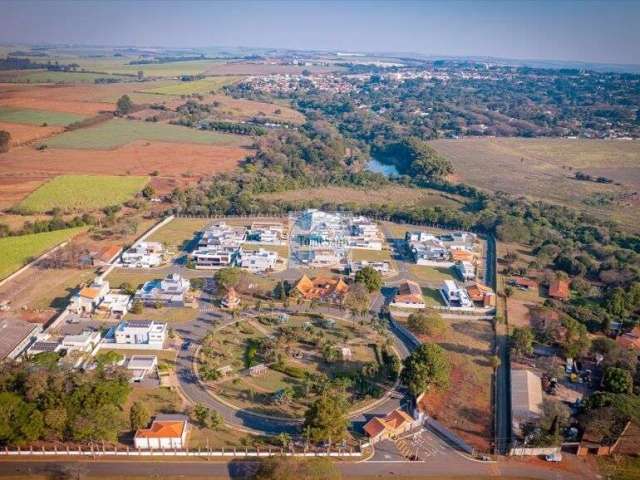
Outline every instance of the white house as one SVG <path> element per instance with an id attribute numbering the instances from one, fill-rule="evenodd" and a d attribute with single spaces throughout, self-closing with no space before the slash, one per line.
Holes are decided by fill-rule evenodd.
<path id="1" fill-rule="evenodd" d="M 131 382 L 139 382 L 143 380 L 145 376 L 154 371 L 157 367 L 157 356 L 153 355 L 132 355 L 127 364 L 127 369 L 132 373 Z"/>
<path id="2" fill-rule="evenodd" d="M 112 291 L 105 296 L 98 309 L 116 317 L 117 318 L 121 318 L 129 312 L 132 302 L 132 297 L 123 293 L 116 293 Z"/>
<path id="3" fill-rule="evenodd" d="M 333 266 L 340 263 L 340 259 L 336 253 L 335 249 L 329 248 L 319 248 L 313 250 L 309 252 L 308 259 L 308 264 L 312 266 L 319 267 Z"/>
<path id="4" fill-rule="evenodd" d="M 122 254 L 121 258 L 124 267 L 135 268 L 145 268 L 156 267 L 162 263 L 164 251 L 162 244 L 158 242 L 146 242 L 142 241 L 135 244 L 129 249 Z"/>
<path id="5" fill-rule="evenodd" d="M 359 271 L 366 267 L 372 268 L 376 271 L 383 275 L 387 274 L 390 270 L 390 266 L 389 262 L 383 261 L 371 261 L 364 260 L 360 261 L 351 261 L 349 264 L 349 273 L 353 276 Z"/>
<path id="6" fill-rule="evenodd" d="M 445 280 L 440 288 L 440 292 L 446 304 L 450 307 L 460 307 L 469 308 L 474 306 L 468 295 L 467 291 L 463 288 L 458 286 L 453 280 Z"/>
<path id="7" fill-rule="evenodd" d="M 130 322 L 121 321 L 115 329 L 114 336 L 116 344 L 148 345 L 162 348 L 166 338 L 167 331 L 167 327 L 166 323 L 151 321 L 128 321 Z"/>
<path id="8" fill-rule="evenodd" d="M 474 265 L 470 262 L 466 261 L 457 262 L 455 267 L 460 276 L 464 281 L 471 280 L 475 279 L 475 269 Z"/>
<path id="9" fill-rule="evenodd" d="M 109 282 L 97 276 L 89 286 L 83 288 L 71 298 L 69 309 L 78 314 L 85 314 L 92 313 L 100 304 L 108 293 L 109 291 Z"/>
<path id="10" fill-rule="evenodd" d="M 261 248 L 258 250 L 248 250 L 240 249 L 239 259 L 240 257 L 240 267 L 248 270 L 253 273 L 264 272 L 268 270 L 272 270 L 275 268 L 278 258 L 278 252 L 268 251 Z"/>
<path id="11" fill-rule="evenodd" d="M 140 449 L 182 449 L 187 447 L 187 438 L 189 426 L 189 422 L 187 417 L 183 415 L 165 415 L 157 415 L 149 428 L 137 430 L 134 439 L 134 447 Z"/>
<path id="12" fill-rule="evenodd" d="M 147 304 L 154 304 L 158 303 L 167 306 L 184 306 L 186 302 L 185 298 L 190 288 L 190 282 L 177 273 L 171 273 L 161 280 L 155 279 L 147 282 L 136 292 L 135 299 Z"/>
<path id="13" fill-rule="evenodd" d="M 68 351 L 74 351 L 91 352 L 100 341 L 101 336 L 99 331 L 87 330 L 78 335 L 67 335 L 62 338 L 62 348 Z"/>

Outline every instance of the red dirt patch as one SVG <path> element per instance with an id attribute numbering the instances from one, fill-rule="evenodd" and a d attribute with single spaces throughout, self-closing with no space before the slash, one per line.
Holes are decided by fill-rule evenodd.
<path id="1" fill-rule="evenodd" d="M 9 208 L 20 201 L 37 188 L 49 177 L 45 175 L 35 176 L 31 176 L 27 174 L 19 175 L 7 175 L 9 176 L 0 175 L 0 209 L 4 209 Z M 0 161 L 0 171 L 2 169 Z"/>
<path id="2" fill-rule="evenodd" d="M 18 146 L 36 140 L 48 137 L 61 132 L 64 131 L 64 127 L 47 126 L 47 127 L 12 123 L 0 122 L 0 130 L 8 131 L 11 135 L 11 142 L 12 146 Z"/>

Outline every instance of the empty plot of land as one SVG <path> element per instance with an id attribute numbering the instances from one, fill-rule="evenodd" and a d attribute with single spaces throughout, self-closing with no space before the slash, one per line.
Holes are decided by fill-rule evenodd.
<path id="1" fill-rule="evenodd" d="M 126 176 L 107 176 L 66 175 L 57 177 L 41 186 L 18 205 L 17 209 L 23 212 L 34 213 L 46 212 L 56 208 L 66 211 L 87 211 L 114 205 L 119 205 L 130 199 L 143 189 L 148 182 L 148 177 Z"/>
<path id="2" fill-rule="evenodd" d="M 14 146 L 22 145 L 29 142 L 45 138 L 61 132 L 65 129 L 60 126 L 39 126 L 16 123 L 9 123 L 0 121 L 0 129 L 9 132 L 11 136 L 11 145 Z"/>
<path id="3" fill-rule="evenodd" d="M 241 136 L 196 130 L 191 128 L 173 125 L 118 119 L 114 119 L 92 127 L 66 132 L 50 139 L 46 143 L 48 147 L 74 149 L 94 149 L 103 150 L 118 147 L 139 140 L 171 142 L 234 146 L 247 145 L 248 139 Z"/>
<path id="4" fill-rule="evenodd" d="M 0 121 L 19 124 L 32 125 L 41 125 L 43 124 L 64 126 L 81 120 L 86 117 L 80 115 L 69 113 L 28 109 L 21 109 L 5 107 L 0 107 Z"/>
<path id="5" fill-rule="evenodd" d="M 235 83 L 243 78 L 239 76 L 221 76 L 219 77 L 211 77 L 194 81 L 183 82 L 179 82 L 167 85 L 143 90 L 143 93 L 152 93 L 164 95 L 178 95 L 201 94 L 209 94 L 210 92 L 220 90 L 223 86 Z"/>
<path id="6" fill-rule="evenodd" d="M 270 200 L 280 200 L 293 202 L 315 200 L 334 204 L 345 203 L 352 203 L 359 206 L 366 206 L 375 204 L 401 206 L 439 206 L 458 209 L 464 206 L 464 202 L 455 196 L 425 189 L 418 189 L 396 186 L 389 186 L 374 190 L 369 190 L 344 187 L 335 187 L 317 188 L 265 194 L 260 197 Z"/>
<path id="7" fill-rule="evenodd" d="M 305 119 L 304 115 L 290 107 L 277 104 L 241 99 L 235 99 L 231 97 L 223 95 L 214 95 L 211 100 L 220 103 L 217 109 L 222 115 L 246 119 L 254 117 L 265 116 L 276 120 L 298 124 L 304 123 Z"/>
<path id="8" fill-rule="evenodd" d="M 584 209 L 599 214 L 614 217 L 625 223 L 634 224 L 638 217 L 638 196 L 627 198 L 602 207 L 587 206 L 584 201 L 597 193 L 618 196 L 640 190 L 640 142 L 636 141 L 548 139 L 494 138 L 471 138 L 462 140 L 437 140 L 431 144 L 452 162 L 457 180 L 489 190 L 506 192 L 516 195 L 522 195 Z M 577 170 L 596 176 L 604 176 L 622 184 L 622 186 L 575 180 L 574 175 Z"/>

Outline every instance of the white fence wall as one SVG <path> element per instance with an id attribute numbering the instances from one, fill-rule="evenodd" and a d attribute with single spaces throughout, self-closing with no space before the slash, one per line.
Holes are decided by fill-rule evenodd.
<path id="1" fill-rule="evenodd" d="M 515 447 L 510 450 L 509 454 L 512 456 L 531 456 L 550 455 L 560 453 L 561 449 L 560 447 L 543 447 L 535 448 L 519 447 Z"/>

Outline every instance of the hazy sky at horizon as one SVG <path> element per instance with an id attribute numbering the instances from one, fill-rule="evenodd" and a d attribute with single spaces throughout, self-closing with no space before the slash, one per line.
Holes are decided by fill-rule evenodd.
<path id="1" fill-rule="evenodd" d="M 238 46 L 381 52 L 415 52 L 434 55 L 489 56 L 526 59 L 571 60 L 592 62 L 640 64 L 640 1 L 628 0 L 594 1 L 590 0 L 484 1 L 343 1 L 289 0 L 237 1 L 64 1 L 0 0 L 0 43 L 69 43 L 91 45 L 163 46 L 172 47 Z"/>

